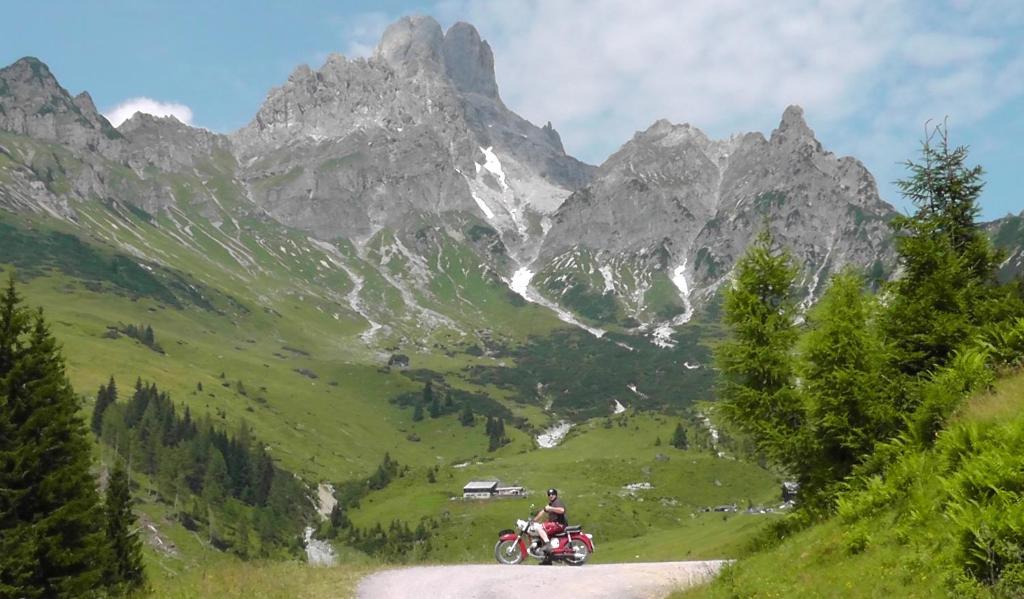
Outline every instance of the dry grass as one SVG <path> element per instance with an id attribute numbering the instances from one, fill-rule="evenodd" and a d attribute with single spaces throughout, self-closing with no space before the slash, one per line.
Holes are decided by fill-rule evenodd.
<path id="1" fill-rule="evenodd" d="M 1024 370 L 1010 375 L 1004 374 L 997 380 L 992 391 L 988 393 L 982 392 L 977 394 L 967 402 L 957 416 L 957 420 L 964 421 L 989 422 L 1005 421 L 1019 414 L 1024 411 Z"/>

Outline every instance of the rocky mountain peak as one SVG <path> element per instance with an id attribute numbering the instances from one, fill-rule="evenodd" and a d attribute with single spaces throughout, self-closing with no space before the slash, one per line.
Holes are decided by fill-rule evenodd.
<path id="1" fill-rule="evenodd" d="M 772 144 L 781 145 L 787 142 L 810 143 L 820 148 L 813 131 L 807 124 L 804 118 L 804 111 L 800 106 L 790 105 L 785 109 L 779 126 L 772 132 L 770 140 Z"/>
<path id="2" fill-rule="evenodd" d="M 0 129 L 49 141 L 64 143 L 71 146 L 105 152 L 113 150 L 120 137 L 106 119 L 99 114 L 88 94 L 82 94 L 74 99 L 58 82 L 46 64 L 34 57 L 25 57 L 0 70 Z"/>
<path id="3" fill-rule="evenodd" d="M 443 42 L 443 55 L 446 72 L 456 87 L 463 93 L 476 93 L 492 98 L 498 98 L 498 90 L 495 78 L 493 53 L 488 43 L 482 40 L 475 27 L 465 22 L 456 22 L 445 34 Z"/>
<path id="4" fill-rule="evenodd" d="M 72 99 L 74 103 L 78 108 L 84 112 L 98 114 L 98 111 L 89 93 L 84 91 Z"/>
<path id="5" fill-rule="evenodd" d="M 385 62 L 400 73 L 413 74 L 424 69 L 435 72 L 443 72 L 443 51 L 444 35 L 438 22 L 430 16 L 405 16 L 392 24 L 386 29 L 376 50 L 375 57 Z"/>

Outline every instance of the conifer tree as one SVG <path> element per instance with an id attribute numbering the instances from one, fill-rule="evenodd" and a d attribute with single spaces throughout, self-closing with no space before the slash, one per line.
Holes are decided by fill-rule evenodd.
<path id="1" fill-rule="evenodd" d="M 106 385 L 101 384 L 97 392 L 96 399 L 90 424 L 91 430 L 98 436 L 102 433 L 103 414 L 112 402 Z"/>
<path id="2" fill-rule="evenodd" d="M 145 575 L 143 567 L 141 541 L 135 528 L 135 517 L 131 509 L 131 497 L 128 476 L 120 460 L 116 460 L 114 468 L 111 473 L 105 503 L 107 539 L 110 546 L 111 554 L 106 574 L 107 586 L 122 592 L 128 592 L 142 587 L 145 583 Z"/>
<path id="3" fill-rule="evenodd" d="M 414 422 L 422 421 L 424 418 L 424 414 L 423 403 L 417 402 L 415 406 L 412 418 Z"/>
<path id="4" fill-rule="evenodd" d="M 899 415 L 884 382 L 891 379 L 886 366 L 888 355 L 878 333 L 876 304 L 866 292 L 863 277 L 851 270 L 845 270 L 831 280 L 823 297 L 808 315 L 808 331 L 801 341 L 801 372 L 807 404 L 809 433 L 812 437 L 807 457 L 806 478 L 802 487 L 805 497 L 827 491 L 829 486 L 845 478 L 877 442 L 892 437 L 899 424 Z"/>
<path id="5" fill-rule="evenodd" d="M 469 404 L 465 404 L 463 409 L 460 415 L 460 423 L 464 426 L 473 426 L 475 419 L 474 415 L 471 408 Z"/>
<path id="6" fill-rule="evenodd" d="M 795 321 L 797 306 L 793 291 L 796 270 L 788 253 L 775 250 L 771 233 L 765 229 L 737 263 L 735 282 L 725 293 L 723 320 L 732 335 L 717 348 L 716 357 L 721 375 L 719 386 L 722 414 L 753 440 L 757 450 L 781 465 L 793 470 L 800 466 L 803 450 L 802 434 L 806 414 L 795 386 L 795 363 L 793 352 L 797 336 Z"/>
<path id="7" fill-rule="evenodd" d="M 678 449 L 688 449 L 689 445 L 686 430 L 681 423 L 677 423 L 677 426 L 673 434 L 671 441 L 672 446 Z"/>
<path id="8" fill-rule="evenodd" d="M 883 323 L 884 330 L 894 347 L 894 362 L 905 375 L 914 376 L 944 364 L 960 344 L 969 337 L 976 326 L 984 322 L 1006 317 L 1005 309 L 1013 305 L 998 301 L 994 275 L 999 256 L 975 221 L 980 209 L 977 202 L 983 187 L 981 166 L 966 166 L 967 147 L 949 147 L 946 127 L 940 124 L 930 132 L 922 144 L 921 162 L 906 161 L 909 177 L 896 183 L 901 191 L 918 208 L 912 217 L 899 216 L 892 221 L 902 274 L 889 286 L 892 299 L 888 304 Z"/>
<path id="9" fill-rule="evenodd" d="M 32 318 L 21 305 L 12 276 L 0 302 L 0 596 L 24 597 L 85 596 L 100 588 L 107 553 L 100 500 L 90 470 L 90 452 L 84 424 L 77 415 L 78 402 L 64 371 L 64 362 L 56 342 L 47 327 L 41 310 Z"/>

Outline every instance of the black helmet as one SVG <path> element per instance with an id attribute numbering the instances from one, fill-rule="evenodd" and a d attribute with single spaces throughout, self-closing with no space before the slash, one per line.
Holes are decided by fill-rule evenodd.
<path id="1" fill-rule="evenodd" d="M 547 495 L 550 496 L 555 495 L 553 496 L 558 496 L 558 492 L 557 489 L 553 488 L 549 488 L 547 491 Z"/>

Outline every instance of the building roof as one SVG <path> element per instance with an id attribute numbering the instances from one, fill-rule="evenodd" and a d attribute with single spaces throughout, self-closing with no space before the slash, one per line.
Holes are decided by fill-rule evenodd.
<path id="1" fill-rule="evenodd" d="M 464 492 L 493 491 L 496 490 L 499 481 L 471 481 L 465 485 L 463 489 Z"/>

